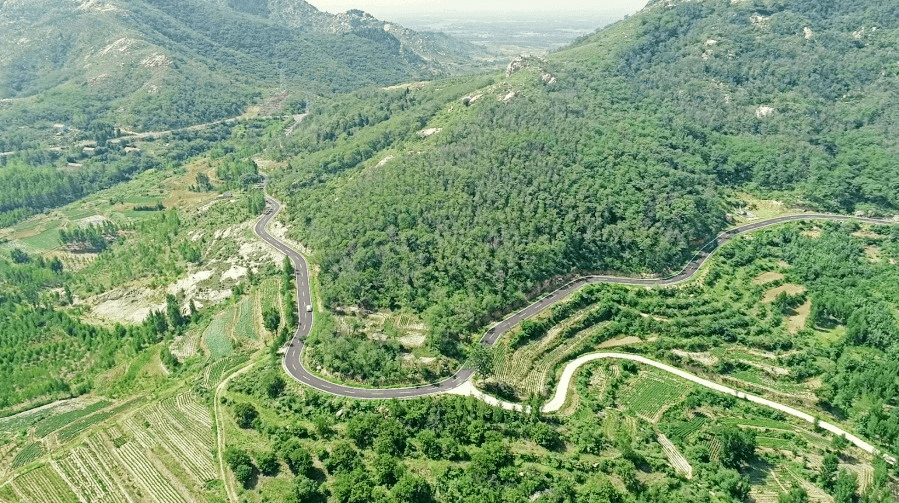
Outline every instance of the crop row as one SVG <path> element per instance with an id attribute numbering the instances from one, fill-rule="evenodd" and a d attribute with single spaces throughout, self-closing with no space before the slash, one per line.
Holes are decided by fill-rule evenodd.
<path id="1" fill-rule="evenodd" d="M 16 454 L 11 463 L 11 468 L 17 468 L 25 465 L 36 459 L 44 453 L 44 448 L 42 444 L 38 443 L 30 443 Z"/>
<path id="2" fill-rule="evenodd" d="M 146 456 L 141 448 L 133 442 L 129 442 L 114 451 L 120 458 L 122 463 L 131 473 L 136 481 L 157 501 L 161 503 L 187 503 L 183 496 L 175 489 L 170 476 L 164 476 Z"/>
<path id="3" fill-rule="evenodd" d="M 78 499 L 68 485 L 50 465 L 45 465 L 28 472 L 16 478 L 12 484 L 16 492 L 20 494 L 24 502 L 47 503 L 77 503 Z"/>
<path id="4" fill-rule="evenodd" d="M 255 296 L 247 296 L 238 305 L 238 309 L 235 323 L 232 325 L 234 330 L 234 336 L 247 339 L 257 339 L 256 326 L 254 313 L 255 303 Z"/>
<path id="5" fill-rule="evenodd" d="M 215 316 L 203 334 L 203 340 L 209 350 L 211 360 L 217 360 L 232 353 L 233 349 L 230 339 L 230 332 L 227 327 L 232 321 L 234 316 L 235 306 L 232 306 L 216 316 Z"/>
<path id="6" fill-rule="evenodd" d="M 621 397 L 621 403 L 637 415 L 655 423 L 663 412 L 669 407 L 684 397 L 690 388 L 690 385 L 652 372 L 644 372 Z"/>
<path id="7" fill-rule="evenodd" d="M 131 408 L 143 400 L 141 397 L 119 405 L 108 410 L 102 411 L 80 419 L 59 430 L 57 434 L 57 438 L 59 442 L 67 442 L 95 425 L 119 414 L 125 410 Z"/>
<path id="8" fill-rule="evenodd" d="M 80 446 L 71 450 L 65 457 L 54 463 L 56 469 L 82 501 L 105 501 L 111 503 L 125 501 L 119 494 L 111 476 L 101 464 L 95 459 L 94 454 Z"/>
<path id="9" fill-rule="evenodd" d="M 108 406 L 110 402 L 102 400 L 83 408 L 53 415 L 43 420 L 36 425 L 35 430 L 35 435 L 41 438 L 58 429 L 70 424 L 77 419 L 84 417 Z"/>
<path id="10" fill-rule="evenodd" d="M 688 421 L 679 423 L 671 428 L 670 427 L 669 434 L 670 438 L 679 441 L 683 441 L 691 435 L 701 430 L 707 421 L 707 417 L 699 415 L 693 418 Z"/>

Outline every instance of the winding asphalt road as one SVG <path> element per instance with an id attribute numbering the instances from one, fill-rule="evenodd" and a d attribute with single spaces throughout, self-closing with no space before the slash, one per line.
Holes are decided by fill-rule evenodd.
<path id="1" fill-rule="evenodd" d="M 426 385 L 411 387 L 373 389 L 347 386 L 329 381 L 310 372 L 303 366 L 302 357 L 305 339 L 310 333 L 314 319 L 314 312 L 306 310 L 306 305 L 313 305 L 307 263 L 302 255 L 267 232 L 268 225 L 281 209 L 281 204 L 273 198 L 266 196 L 265 200 L 270 209 L 256 224 L 254 231 L 263 240 L 288 257 L 292 261 L 295 272 L 299 325 L 292 340 L 288 342 L 282 363 L 286 372 L 299 382 L 323 392 L 344 397 L 362 399 L 405 399 L 446 392 L 455 389 L 468 381 L 475 371 L 464 367 L 445 380 Z M 724 232 L 708 243 L 694 256 L 680 272 L 672 276 L 661 278 L 635 278 L 611 276 L 587 276 L 575 280 L 513 314 L 489 329 L 482 337 L 481 344 L 493 346 L 501 336 L 524 320 L 540 312 L 585 285 L 597 283 L 607 283 L 642 286 L 660 286 L 677 284 L 692 278 L 704 263 L 717 248 L 739 235 L 763 228 L 794 221 L 824 220 L 831 221 L 854 221 L 876 224 L 890 224 L 896 222 L 877 219 L 839 215 L 809 213 L 779 217 L 736 227 Z"/>

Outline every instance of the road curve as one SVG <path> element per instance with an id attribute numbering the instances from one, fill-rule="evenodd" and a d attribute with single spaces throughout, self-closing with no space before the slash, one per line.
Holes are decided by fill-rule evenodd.
<path id="1" fill-rule="evenodd" d="M 282 363 L 284 370 L 296 380 L 319 391 L 338 396 L 360 399 L 406 399 L 447 392 L 459 387 L 472 377 L 475 371 L 464 367 L 450 377 L 441 381 L 421 386 L 377 389 L 347 386 L 329 381 L 312 373 L 304 367 L 302 359 L 305 338 L 310 334 L 314 318 L 314 312 L 306 310 L 306 305 L 313 305 L 311 294 L 307 262 L 301 254 L 271 235 L 266 228 L 282 209 L 281 203 L 268 196 L 264 197 L 270 210 L 255 224 L 254 231 L 258 237 L 291 259 L 295 271 L 296 295 L 299 318 L 299 324 L 292 340 L 288 342 Z M 635 278 L 612 276 L 585 276 L 572 281 L 494 325 L 482 337 L 480 342 L 488 346 L 494 345 L 501 336 L 524 320 L 538 313 L 587 284 L 604 283 L 643 286 L 660 286 L 677 284 L 692 278 L 714 251 L 738 235 L 787 222 L 814 220 L 843 221 L 854 221 L 876 224 L 890 224 L 895 222 L 885 220 L 839 215 L 809 213 L 784 216 L 739 226 L 724 232 L 701 248 L 679 273 L 665 278 Z"/>

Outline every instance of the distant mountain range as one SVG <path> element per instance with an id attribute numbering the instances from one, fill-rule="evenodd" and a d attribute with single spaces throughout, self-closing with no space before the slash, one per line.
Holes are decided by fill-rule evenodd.
<path id="1" fill-rule="evenodd" d="M 143 130 L 173 128 L 237 115 L 249 104 L 274 94 L 285 100 L 351 90 L 368 85 L 387 85 L 410 80 L 429 79 L 475 68 L 491 59 L 484 49 L 438 33 L 418 33 L 358 11 L 335 15 L 324 13 L 302 0 L 0 0 L 0 121 L 12 126 L 39 127 L 55 122 L 89 129 L 92 123 L 102 119 L 124 129 Z"/>

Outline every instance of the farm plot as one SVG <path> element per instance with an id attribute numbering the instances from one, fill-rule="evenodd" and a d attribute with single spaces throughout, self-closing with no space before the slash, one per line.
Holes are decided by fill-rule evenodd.
<path id="1" fill-rule="evenodd" d="M 148 494 L 156 501 L 162 503 L 187 503 L 187 499 L 183 496 L 182 491 L 178 491 L 176 479 L 169 473 L 160 471 L 159 466 L 148 458 L 142 448 L 135 442 L 128 442 L 113 451 L 120 463 L 126 467 L 133 477 Z"/>
<path id="2" fill-rule="evenodd" d="M 652 423 L 656 423 L 667 409 L 681 400 L 692 389 L 692 385 L 663 373 L 652 370 L 645 370 L 640 372 L 638 378 L 621 394 L 619 401 L 624 407 L 640 417 Z"/>
<path id="3" fill-rule="evenodd" d="M 110 405 L 110 402 L 102 400 L 84 408 L 53 415 L 42 420 L 35 426 L 35 436 L 42 438 L 59 429 L 81 418 L 85 417 Z"/>
<path id="4" fill-rule="evenodd" d="M 266 279 L 261 286 L 258 295 L 262 311 L 273 308 L 276 309 L 280 309 L 282 303 L 280 297 L 280 278 L 276 277 Z"/>
<path id="5" fill-rule="evenodd" d="M 68 452 L 65 457 L 53 463 L 54 467 L 74 491 L 81 501 L 101 501 L 113 503 L 126 503 L 133 500 L 119 486 L 113 473 L 105 461 L 94 452 L 82 446 L 78 446 Z"/>
<path id="6" fill-rule="evenodd" d="M 76 437 L 93 426 L 119 414 L 125 410 L 130 408 L 143 401 L 143 398 L 137 398 L 110 409 L 101 411 L 74 421 L 68 425 L 58 430 L 56 436 L 58 442 L 63 443 L 68 441 Z"/>
<path id="7" fill-rule="evenodd" d="M 688 461 L 672 442 L 662 433 L 658 433 L 657 439 L 661 446 L 673 469 L 679 474 L 684 475 L 688 480 L 693 478 L 692 468 Z"/>
<path id="8" fill-rule="evenodd" d="M 131 432 L 135 441 L 148 451 L 160 448 L 169 453 L 172 459 L 180 465 L 183 473 L 187 473 L 194 483 L 201 485 L 217 477 L 212 452 L 214 439 L 211 427 L 212 420 L 208 410 L 204 416 L 197 408 L 199 405 L 191 395 L 186 396 L 180 395 L 141 410 L 131 421 L 123 425 Z M 193 420 L 194 416 L 201 417 L 201 421 Z M 180 407 L 179 402 L 187 407 Z"/>
<path id="9" fill-rule="evenodd" d="M 21 475 L 11 482 L 10 485 L 23 503 L 78 503 L 78 498 L 65 481 L 51 465 L 43 465 Z"/>
<path id="10" fill-rule="evenodd" d="M 200 353 L 200 343 L 203 333 L 196 329 L 193 329 L 184 334 L 176 337 L 170 346 L 170 350 L 181 362 Z"/>
<path id="11" fill-rule="evenodd" d="M 237 307 L 237 312 L 235 321 L 233 325 L 234 339 L 239 338 L 255 340 L 259 338 L 256 332 L 256 322 L 254 314 L 255 296 L 248 296 L 243 298 Z"/>
<path id="12" fill-rule="evenodd" d="M 683 442 L 691 436 L 700 431 L 707 422 L 707 418 L 702 415 L 697 415 L 688 421 L 680 422 L 673 425 L 669 428 L 668 433 L 670 438 L 678 442 Z"/>
<path id="13" fill-rule="evenodd" d="M 21 450 L 16 454 L 11 463 L 11 468 L 17 468 L 25 465 L 35 460 L 45 452 L 43 445 L 39 443 L 29 443 Z"/>
<path id="14" fill-rule="evenodd" d="M 559 363 L 568 358 L 570 354 L 587 341 L 599 330 L 607 324 L 603 323 L 576 333 L 572 338 L 564 339 L 557 336 L 558 330 L 554 327 L 545 338 L 536 343 L 525 345 L 512 352 L 507 340 L 499 347 L 500 355 L 496 364 L 495 376 L 497 380 L 514 386 L 523 397 L 532 393 L 542 395 L 548 392 L 547 388 L 549 375 Z"/>
<path id="15" fill-rule="evenodd" d="M 211 389 L 217 385 L 221 378 L 228 369 L 235 367 L 247 361 L 249 356 L 243 355 L 236 355 L 216 361 L 216 362 L 206 367 L 203 377 L 203 386 L 209 389 Z"/>
<path id="16" fill-rule="evenodd" d="M 213 361 L 218 360 L 233 353 L 233 347 L 230 338 L 230 331 L 227 327 L 232 324 L 235 313 L 236 306 L 231 306 L 215 317 L 203 333 L 203 340 L 210 353 L 210 357 Z"/>

